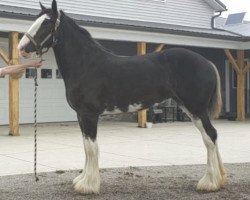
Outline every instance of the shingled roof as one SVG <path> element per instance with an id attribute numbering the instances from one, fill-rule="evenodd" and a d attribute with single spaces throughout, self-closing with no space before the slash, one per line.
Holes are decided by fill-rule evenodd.
<path id="1" fill-rule="evenodd" d="M 213 38 L 218 39 L 238 41 L 250 41 L 250 35 L 241 36 L 237 34 L 230 32 L 221 30 L 217 30 L 210 28 L 200 28 L 194 27 L 169 24 L 158 23 L 143 21 L 132 20 L 122 19 L 117 19 L 99 16 L 95 16 L 85 15 L 73 13 L 66 13 L 71 17 L 75 19 L 79 24 L 83 25 L 103 27 L 136 30 L 147 31 L 164 33 L 184 35 L 191 36 Z M 31 1 L 27 0 L 25 2 L 21 0 L 5 1 L 4 0 L 0 2 L 0 16 L 11 18 L 24 19 L 33 20 L 40 11 L 37 1 Z M 218 0 L 203 0 L 216 11 L 226 11 L 226 6 Z M 51 0 L 44 0 L 44 2 L 50 4 Z"/>

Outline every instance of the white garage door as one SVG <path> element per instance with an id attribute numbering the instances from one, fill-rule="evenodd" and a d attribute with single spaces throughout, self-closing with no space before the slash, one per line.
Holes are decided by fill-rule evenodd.
<path id="1" fill-rule="evenodd" d="M 0 77 L 0 125 L 3 124 L 7 124 L 9 120 L 8 105 L 8 77 Z M 4 50 L 6 52 L 8 52 L 8 46 L 7 39 L 0 38 L 0 48 Z M 2 67 L 6 66 L 5 62 L 0 58 L 0 67 Z"/>
<path id="2" fill-rule="evenodd" d="M 42 68 L 38 69 L 38 81 L 37 110 L 37 122 L 48 122 L 71 121 L 76 121 L 76 116 L 75 112 L 71 109 L 66 101 L 65 94 L 65 89 L 64 85 L 57 68 L 52 49 L 44 56 L 44 60 Z M 34 82 L 33 78 L 34 70 L 29 69 L 20 80 L 20 123 L 32 123 L 34 119 L 33 120 L 34 104 L 33 105 L 34 98 Z M 0 119 L 0 124 L 8 124 L 8 76 L 0 79 L 0 108 L 1 112 Z M 7 49 L 7 40 L 5 44 L 5 49 Z M 21 60 L 22 63 L 27 62 L 27 60 Z"/>

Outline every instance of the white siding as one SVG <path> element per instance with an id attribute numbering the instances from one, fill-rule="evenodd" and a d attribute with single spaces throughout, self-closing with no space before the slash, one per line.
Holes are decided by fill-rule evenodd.
<path id="1" fill-rule="evenodd" d="M 37 122 L 47 122 L 70 121 L 77 121 L 75 112 L 69 106 L 66 100 L 64 83 L 62 79 L 56 79 L 56 71 L 57 67 L 53 52 L 51 49 L 49 52 L 42 56 L 45 60 L 43 63 L 42 68 L 38 69 L 38 76 L 37 74 L 38 79 L 37 98 Z M 34 102 L 34 82 L 33 78 L 25 78 L 25 74 L 20 80 L 20 123 L 29 123 L 33 122 L 34 118 Z M 52 79 L 41 79 L 41 69 L 52 69 Z M 21 59 L 22 64 L 29 61 Z"/>
<path id="2" fill-rule="evenodd" d="M 206 28 L 211 28 L 210 21 L 214 11 L 204 0 L 94 0 L 77 0 L 73 1 L 63 0 L 57 0 L 58 4 L 58 8 L 64 10 L 65 12 L 83 15 L 97 16 L 101 17 L 105 17 L 117 19 L 123 19 L 143 21 L 161 23 L 197 27 Z M 1 0 L 0 4 L 5 5 L 15 6 L 27 8 L 31 8 L 38 9 L 39 7 L 38 1 L 28 0 L 25 1 L 21 0 Z M 46 6 L 50 7 L 51 0 L 42 0 L 42 3 Z"/>
<path id="3" fill-rule="evenodd" d="M 7 76 L 3 78 L 0 78 L 0 126 L 1 124 L 5 124 L 8 122 L 9 118 L 8 105 L 9 105 L 8 98 L 9 92 L 8 87 L 9 81 Z M 0 48 L 4 50 L 7 54 L 8 52 L 8 50 L 7 39 L 1 39 L 0 37 Z M 0 57 L 0 67 L 2 67 L 6 66 L 6 64 Z"/>
<path id="4" fill-rule="evenodd" d="M 77 120 L 75 111 L 70 108 L 66 100 L 65 93 L 65 89 L 64 84 L 62 79 L 56 79 L 56 71 L 57 67 L 53 53 L 54 52 L 50 50 L 44 57 L 45 60 L 43 64 L 42 68 L 38 70 L 38 85 L 37 108 L 37 122 L 47 122 L 70 121 L 75 121 Z M 20 80 L 20 123 L 33 123 L 34 119 L 34 80 L 31 78 L 25 78 L 25 74 Z M 7 124 L 9 123 L 9 97 L 8 91 L 9 77 L 5 75 L 5 78 L 0 78 L 0 125 Z M 52 70 L 52 79 L 41 79 L 41 69 L 53 69 Z M 8 43 L 6 38 L 0 38 L 0 47 L 8 53 Z M 0 58 L 0 67 L 7 65 Z M 28 62 L 27 60 L 22 59 L 21 63 Z"/>

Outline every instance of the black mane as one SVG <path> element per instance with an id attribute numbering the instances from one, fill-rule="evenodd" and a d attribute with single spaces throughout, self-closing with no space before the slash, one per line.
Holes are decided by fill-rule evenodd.
<path id="1" fill-rule="evenodd" d="M 113 53 L 113 52 L 101 45 L 97 40 L 93 39 L 92 35 L 85 29 L 78 25 L 75 20 L 74 20 L 68 16 L 62 11 L 58 11 L 61 12 L 61 17 L 62 17 L 66 20 L 67 20 L 69 24 L 71 24 L 72 27 L 76 29 L 75 30 L 79 31 L 82 35 L 82 36 L 86 37 L 91 41 L 96 44 L 97 47 L 107 52 L 112 53 Z"/>
<path id="2" fill-rule="evenodd" d="M 86 37 L 88 37 L 88 38 L 93 40 L 94 41 L 90 33 L 85 29 L 81 27 L 77 24 L 75 20 L 74 20 L 68 16 L 62 11 L 58 11 L 61 12 L 61 17 L 66 20 L 67 20 L 67 22 L 71 24 L 73 28 L 78 31 Z"/>

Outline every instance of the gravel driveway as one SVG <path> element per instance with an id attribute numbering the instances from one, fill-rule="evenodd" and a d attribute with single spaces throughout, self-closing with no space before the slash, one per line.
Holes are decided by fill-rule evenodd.
<path id="1" fill-rule="evenodd" d="M 155 200 L 178 199 L 182 199 L 223 200 L 239 200 L 241 199 L 250 200 L 250 163 L 244 163 L 240 164 L 225 164 L 228 172 L 228 181 L 225 188 L 218 192 L 210 193 L 203 193 L 195 191 L 195 186 L 197 182 L 202 176 L 205 170 L 205 165 L 170 166 L 148 167 L 133 167 L 125 168 L 101 169 L 101 176 L 102 180 L 101 187 L 101 191 L 99 195 L 90 195 L 84 196 L 74 192 L 72 185 L 72 181 L 79 173 L 79 171 L 61 171 L 39 174 L 40 180 L 36 183 L 32 174 L 0 177 L 0 200 L 60 200 L 64 199 L 69 200 L 73 199 L 78 200 L 82 199 L 87 200 L 91 200 L 95 199 L 102 200 L 143 200 L 150 199 Z"/>

